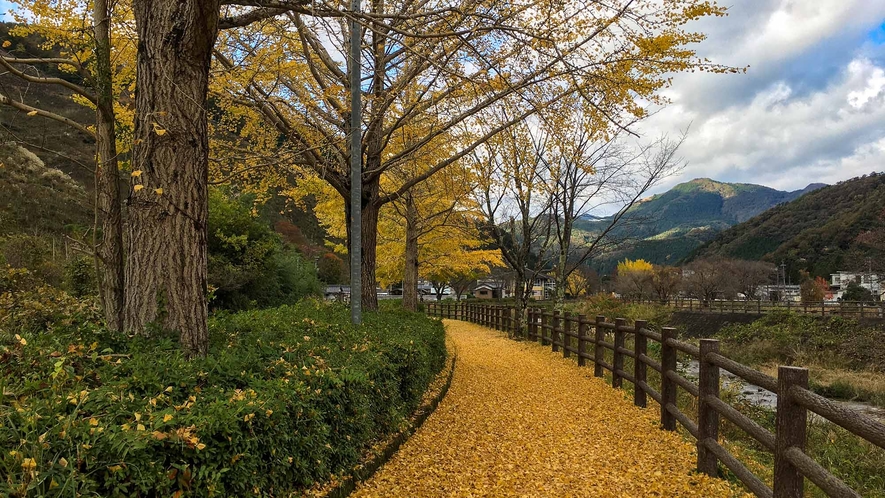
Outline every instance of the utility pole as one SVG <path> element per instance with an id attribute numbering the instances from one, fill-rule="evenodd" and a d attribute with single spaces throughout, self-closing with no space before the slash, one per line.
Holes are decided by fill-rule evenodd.
<path id="1" fill-rule="evenodd" d="M 361 43 L 362 39 L 361 30 L 357 17 L 360 11 L 360 0 L 351 0 L 350 39 L 350 48 L 348 62 L 349 81 L 351 94 L 350 105 L 351 116 L 350 123 L 351 183 L 350 211 L 351 217 L 350 266 L 350 292 L 351 320 L 354 325 L 361 325 L 362 317 L 361 297 L 362 293 L 361 270 L 362 255 L 361 226 L 362 197 L 361 116 L 361 76 L 360 65 Z"/>

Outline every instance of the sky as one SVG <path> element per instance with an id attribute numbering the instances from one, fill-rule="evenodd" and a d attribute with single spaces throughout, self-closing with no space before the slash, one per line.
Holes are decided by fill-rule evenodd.
<path id="1" fill-rule="evenodd" d="M 662 192 L 681 182 L 704 176 L 721 181 L 761 184 L 783 190 L 797 190 L 811 183 L 834 183 L 875 171 L 885 171 L 885 0 L 730 0 L 728 17 L 699 20 L 692 27 L 708 34 L 707 40 L 695 47 L 699 55 L 718 63 L 739 67 L 749 66 L 746 74 L 730 75 L 691 73 L 676 75 L 672 87 L 665 92 L 672 102 L 636 129 L 643 139 L 652 140 L 664 134 L 676 136 L 688 128 L 688 136 L 680 152 L 687 164 L 680 174 L 661 183 L 653 192 Z M 10 4 L 0 0 L 0 12 L 5 13 Z"/>
<path id="2" fill-rule="evenodd" d="M 728 17 L 702 20 L 692 26 L 708 34 L 708 40 L 696 46 L 698 54 L 719 63 L 737 67 L 749 66 L 746 74 L 736 75 L 693 73 L 677 75 L 666 93 L 672 102 L 639 127 L 640 135 L 650 139 L 663 134 L 678 135 L 681 130 L 690 129 L 680 154 L 688 163 L 680 175 L 672 177 L 655 189 L 656 193 L 693 178 L 707 177 L 722 181 L 761 184 L 783 190 L 795 190 L 817 182 L 830 184 L 875 171 L 885 171 L 885 0 L 731 0 Z"/>

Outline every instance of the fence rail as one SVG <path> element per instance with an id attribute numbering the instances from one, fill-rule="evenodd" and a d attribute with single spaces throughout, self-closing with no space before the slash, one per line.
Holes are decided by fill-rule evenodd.
<path id="1" fill-rule="evenodd" d="M 712 476 L 718 475 L 718 464 L 723 464 L 757 497 L 798 498 L 803 496 L 804 480 L 809 479 L 830 497 L 856 497 L 861 496 L 805 453 L 807 421 L 809 411 L 880 447 L 885 449 L 885 425 L 872 418 L 841 407 L 831 401 L 808 390 L 808 370 L 803 368 L 779 366 L 777 379 L 720 355 L 718 339 L 701 339 L 699 347 L 678 340 L 675 329 L 665 327 L 659 333 L 647 327 L 647 322 L 638 319 L 632 326 L 620 318 L 610 323 L 603 315 L 591 319 L 585 316 L 531 308 L 520 314 L 514 307 L 469 303 L 426 303 L 426 312 L 431 316 L 469 321 L 548 345 L 565 357 L 575 356 L 580 367 L 593 361 L 595 377 L 603 377 L 606 370 L 610 372 L 612 387 L 622 388 L 624 380 L 634 385 L 634 405 L 646 407 L 649 397 L 659 404 L 662 429 L 674 431 L 679 423 L 697 442 L 697 470 Z M 720 369 L 777 394 L 775 433 L 769 431 L 720 398 Z M 774 454 L 774 476 L 771 488 L 719 443 L 719 423 L 722 417 L 728 420 Z M 684 354 L 698 361 L 699 371 L 697 385 L 677 371 L 678 354 Z M 694 421 L 676 405 L 679 388 L 698 400 Z M 658 389 L 649 385 L 647 375 L 649 368 L 661 374 Z M 649 340 L 660 344 L 660 362 L 649 355 Z M 633 358 L 633 368 L 625 371 L 625 358 Z M 633 338 L 633 350 L 626 347 L 628 335 Z"/>
<path id="2" fill-rule="evenodd" d="M 719 299 L 706 301 L 688 298 L 679 298 L 663 300 L 622 298 L 623 302 L 632 303 L 655 304 L 668 306 L 679 310 L 683 310 L 724 314 L 763 314 L 778 311 L 788 311 L 823 316 L 841 316 L 857 318 L 885 318 L 885 301 L 875 302 L 844 301 L 832 302 L 823 301 L 806 303 L 785 301 L 741 300 L 723 300 Z"/>

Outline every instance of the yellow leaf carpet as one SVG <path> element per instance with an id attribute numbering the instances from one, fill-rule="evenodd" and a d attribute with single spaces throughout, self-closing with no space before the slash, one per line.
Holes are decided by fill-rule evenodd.
<path id="1" fill-rule="evenodd" d="M 511 340 L 496 331 L 464 322 L 446 320 L 447 331 L 456 346 L 457 360 L 453 382 L 447 396 L 424 424 L 372 478 L 361 485 L 352 496 L 359 497 L 587 496 L 592 497 L 686 496 L 709 497 L 729 497 L 741 494 L 726 482 L 693 473 L 695 447 L 680 436 L 659 429 L 657 406 L 651 399 L 648 411 L 633 406 L 623 391 L 613 389 L 592 375 L 592 368 L 582 367 L 536 344 Z"/>

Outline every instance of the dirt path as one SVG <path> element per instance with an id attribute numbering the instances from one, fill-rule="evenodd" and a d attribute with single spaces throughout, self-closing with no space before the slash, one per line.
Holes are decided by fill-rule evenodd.
<path id="1" fill-rule="evenodd" d="M 495 331 L 464 322 L 446 321 L 447 329 L 454 342 L 458 357 L 451 389 L 436 411 L 386 465 L 352 495 L 357 497 L 506 496 L 582 496 L 605 497 L 674 496 L 727 497 L 737 494 L 726 482 L 691 473 L 695 457 L 693 446 L 676 434 L 659 430 L 656 411 L 638 409 L 619 391 L 592 377 L 592 369 L 582 368 L 538 345 L 512 341 Z"/>

